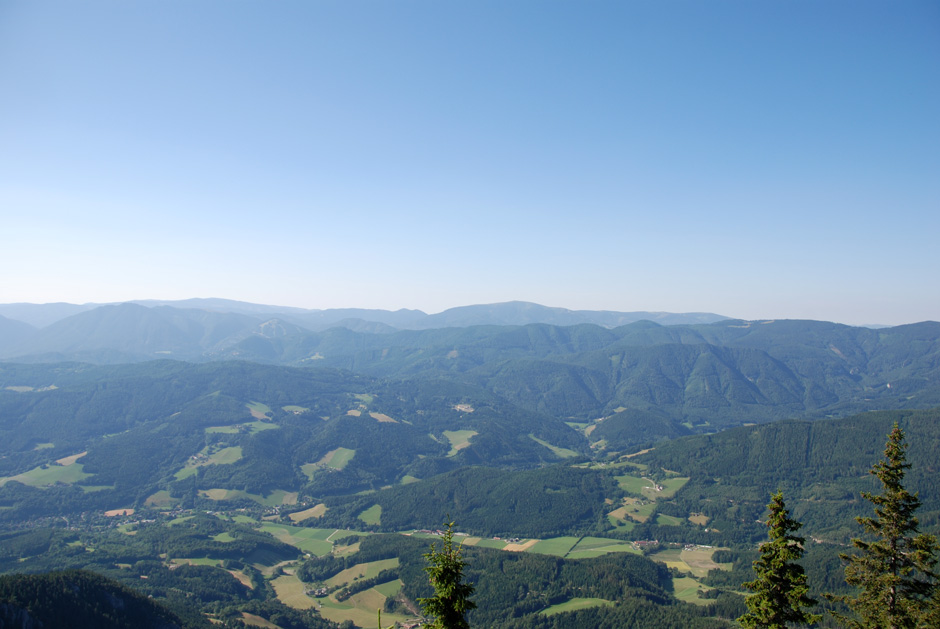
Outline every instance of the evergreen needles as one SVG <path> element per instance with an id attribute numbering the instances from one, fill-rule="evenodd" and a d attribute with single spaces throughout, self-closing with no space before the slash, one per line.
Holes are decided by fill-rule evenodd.
<path id="1" fill-rule="evenodd" d="M 761 555 L 753 564 L 757 578 L 742 585 L 755 593 L 745 600 L 749 611 L 738 619 L 742 626 L 752 628 L 783 629 L 791 624 L 811 624 L 819 620 L 822 616 L 809 613 L 802 608 L 814 606 L 818 602 L 808 596 L 807 578 L 802 567 L 794 562 L 802 557 L 804 538 L 793 534 L 803 525 L 789 517 L 789 513 L 785 506 L 782 492 L 778 492 L 772 496 L 768 506 L 770 513 L 767 523 L 769 540 L 760 547 Z"/>
<path id="2" fill-rule="evenodd" d="M 853 543 L 860 553 L 840 555 L 846 563 L 845 576 L 847 583 L 860 589 L 856 596 L 829 597 L 846 603 L 855 613 L 856 619 L 837 615 L 847 626 L 858 628 L 877 627 L 891 629 L 902 629 L 933 626 L 937 613 L 937 575 L 933 572 L 938 546 L 935 536 L 919 533 L 917 519 L 914 514 L 921 504 L 917 495 L 909 493 L 903 486 L 905 472 L 911 466 L 906 461 L 906 445 L 903 432 L 896 422 L 886 444 L 883 460 L 873 465 L 871 473 L 882 482 L 882 494 L 862 493 L 874 505 L 876 516 L 855 518 L 875 541 L 853 538 Z"/>
<path id="3" fill-rule="evenodd" d="M 465 617 L 466 612 L 476 607 L 475 603 L 469 600 L 474 590 L 474 585 L 463 582 L 463 570 L 465 563 L 460 552 L 460 545 L 453 545 L 453 522 L 450 522 L 444 534 L 442 547 L 437 551 L 433 543 L 429 553 L 424 555 L 429 565 L 425 569 L 435 593 L 432 597 L 418 599 L 425 613 L 435 619 L 429 626 L 432 629 L 470 629 Z"/>

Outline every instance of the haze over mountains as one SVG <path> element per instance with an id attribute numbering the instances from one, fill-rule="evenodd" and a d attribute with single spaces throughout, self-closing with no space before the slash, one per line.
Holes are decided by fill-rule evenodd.
<path id="1" fill-rule="evenodd" d="M 337 325 L 348 327 L 359 322 L 381 323 L 396 329 L 423 329 L 477 325 L 521 325 L 531 323 L 546 323 L 556 325 L 573 325 L 583 323 L 592 323 L 607 327 L 613 327 L 641 320 L 652 320 L 665 325 L 688 323 L 708 323 L 728 318 L 710 313 L 627 312 L 578 310 L 544 306 L 522 301 L 456 307 L 431 315 L 419 310 L 403 309 L 392 311 L 377 309 L 348 308 L 323 310 L 258 304 L 217 298 L 195 298 L 183 300 L 136 300 L 122 303 L 151 307 L 166 306 L 177 308 L 285 319 L 312 330 Z M 16 303 L 0 305 L 0 316 L 24 322 L 36 328 L 42 328 L 74 315 L 103 307 L 122 305 L 118 303 L 107 304 L 89 303 L 85 304 L 53 303 L 45 304 Z"/>
<path id="2" fill-rule="evenodd" d="M 481 627 L 541 627 L 540 612 L 578 600 L 585 576 L 621 585 L 652 574 L 647 592 L 596 591 L 590 619 L 561 614 L 552 626 L 720 627 L 740 613 L 739 586 L 749 572 L 750 548 L 767 534 L 760 523 L 768 493 L 784 486 L 809 534 L 820 540 L 818 573 L 831 581 L 859 510 L 858 492 L 871 489 L 868 470 L 891 423 L 899 421 L 912 440 L 910 486 L 924 497 L 922 522 L 933 532 L 940 524 L 935 453 L 940 441 L 940 322 L 873 329 L 807 320 L 741 321 L 717 315 L 570 311 L 521 302 L 462 307 L 431 316 L 419 311 L 342 310 L 312 311 L 215 300 L 97 305 L 0 305 L 0 572 L 42 571 L 63 567 L 91 569 L 168 603 L 187 627 L 208 627 L 208 619 L 260 617 L 280 627 L 372 626 L 375 604 L 404 621 L 426 584 L 422 563 L 423 542 L 397 534 L 432 529 L 450 517 L 478 544 L 514 552 L 472 549 Z M 633 555 L 654 550 L 657 561 L 673 563 L 693 546 L 712 569 L 699 572 L 692 587 L 711 592 L 713 604 L 679 592 L 693 577 Z M 501 599 L 499 592 L 521 592 L 505 556 L 525 566 L 527 585 L 555 573 L 560 582 L 534 597 Z M 346 567 L 374 565 L 368 579 L 337 577 Z M 622 620 L 638 604 L 648 617 L 642 623 Z M 353 546 L 341 540 L 352 531 L 372 534 Z"/>
<path id="3" fill-rule="evenodd" d="M 630 313 L 568 310 L 521 302 L 461 307 L 433 315 L 411 310 L 389 311 L 352 309 L 312 311 L 211 299 L 90 306 L 13 304 L 0 308 L 0 360 L 31 363 L 74 361 L 101 364 L 135 363 L 164 358 L 194 362 L 237 360 L 284 366 L 339 368 L 378 378 L 443 378 L 488 390 L 529 411 L 582 419 L 619 416 L 603 427 L 612 439 L 619 421 L 646 436 L 650 431 L 663 437 L 790 417 L 840 415 L 867 410 L 923 407 L 940 402 L 940 323 L 928 322 L 875 330 L 817 321 L 739 321 L 712 314 Z M 27 322 L 52 322 L 39 329 Z"/>

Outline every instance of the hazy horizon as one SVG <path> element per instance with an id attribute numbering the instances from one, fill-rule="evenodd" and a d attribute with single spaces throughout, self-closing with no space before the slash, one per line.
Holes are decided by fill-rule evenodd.
<path id="1" fill-rule="evenodd" d="M 891 4 L 876 1 L 570 2 L 381 3 L 297 2 L 83 2 L 11 0 L 0 7 L 0 217 L 8 238 L 0 253 L 0 303 L 111 303 L 145 299 L 180 300 L 210 294 L 238 301 L 305 308 L 417 309 L 432 314 L 454 307 L 519 300 L 574 310 L 708 312 L 741 319 L 813 319 L 857 325 L 893 325 L 940 319 L 936 241 L 940 224 L 940 3 L 925 1 Z"/>

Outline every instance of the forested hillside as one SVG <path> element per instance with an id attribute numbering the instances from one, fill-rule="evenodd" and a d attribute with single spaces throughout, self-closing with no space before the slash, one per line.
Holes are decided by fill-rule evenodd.
<path id="1" fill-rule="evenodd" d="M 260 321 L 250 312 L 198 312 L 131 304 L 81 312 L 38 331 L 6 326 L 41 336 L 46 353 L 22 362 L 0 362 L 0 572 L 24 573 L 66 568 L 91 570 L 155 598 L 185 627 L 256 625 L 281 627 L 373 626 L 378 608 L 391 623 L 420 621 L 416 600 L 429 594 L 421 556 L 444 522 L 456 521 L 477 593 L 473 624 L 490 627 L 574 628 L 584 626 L 719 627 L 742 613 L 741 585 L 765 532 L 762 520 L 769 495 L 780 489 L 811 543 L 805 559 L 813 592 L 846 592 L 837 553 L 858 533 L 855 519 L 868 509 L 860 495 L 875 488 L 869 472 L 895 420 L 911 441 L 908 486 L 923 497 L 919 518 L 925 531 L 940 532 L 937 450 L 940 436 L 940 323 L 871 330 L 818 322 L 794 321 L 661 325 L 648 321 L 608 328 L 586 323 L 565 327 L 543 324 L 378 331 L 356 323 L 317 332 L 285 319 Z M 91 361 L 46 362 L 68 355 Z"/>

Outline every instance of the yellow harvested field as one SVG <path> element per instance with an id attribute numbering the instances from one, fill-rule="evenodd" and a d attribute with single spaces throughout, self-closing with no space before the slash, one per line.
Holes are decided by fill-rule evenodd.
<path id="1" fill-rule="evenodd" d="M 709 518 L 703 514 L 699 513 L 692 514 L 687 518 L 690 522 L 697 525 L 704 526 L 708 524 Z"/>
<path id="2" fill-rule="evenodd" d="M 77 454 L 73 455 L 59 459 L 56 462 L 63 466 L 73 465 L 78 459 L 86 455 L 87 451 Z"/>
<path id="3" fill-rule="evenodd" d="M 220 489 L 216 488 L 216 489 L 205 490 L 201 490 L 200 493 L 206 497 L 212 500 L 220 501 L 225 499 L 229 494 L 229 490 L 225 489 Z"/>
<path id="4" fill-rule="evenodd" d="M 398 423 L 398 421 L 382 413 L 370 412 L 370 416 L 374 419 L 381 423 Z"/>
<path id="5" fill-rule="evenodd" d="M 242 612 L 243 621 L 246 625 L 260 627 L 267 629 L 279 629 L 278 625 L 274 624 L 267 620 L 259 616 L 246 612 Z"/>
<path id="6" fill-rule="evenodd" d="M 316 602 L 305 594 L 306 586 L 296 576 L 290 575 L 282 575 L 273 580 L 272 584 L 279 600 L 286 605 L 295 609 L 308 609 L 316 606 Z"/>
<path id="7" fill-rule="evenodd" d="M 507 551 L 516 552 L 523 552 L 534 546 L 540 540 L 529 540 L 522 543 L 509 543 L 505 546 L 503 550 Z"/>
<path id="8" fill-rule="evenodd" d="M 104 515 L 108 517 L 112 517 L 126 515 L 133 515 L 136 509 L 130 508 L 125 509 L 117 509 L 106 511 L 105 510 Z"/>
<path id="9" fill-rule="evenodd" d="M 348 412 L 347 410 L 347 415 L 358 417 L 362 415 L 360 410 L 349 410 Z"/>
<path id="10" fill-rule="evenodd" d="M 628 516 L 627 511 L 625 507 L 621 507 L 609 513 L 609 515 L 616 518 L 621 520 L 625 520 Z"/>
<path id="11" fill-rule="evenodd" d="M 357 564 L 340 572 L 329 579 L 325 583 L 330 586 L 341 585 L 352 582 L 357 578 L 377 576 L 382 570 L 396 568 L 399 564 L 399 559 L 397 557 L 389 559 L 366 563 Z"/>
<path id="12" fill-rule="evenodd" d="M 228 572 L 234 576 L 237 580 L 250 589 L 253 589 L 253 585 L 249 577 L 242 572 L 238 570 L 228 570 Z"/>
<path id="13" fill-rule="evenodd" d="M 322 517 L 326 513 L 327 509 L 325 504 L 321 503 L 311 508 L 298 512 L 290 514 L 289 517 L 293 522 L 300 522 L 309 519 Z"/>

